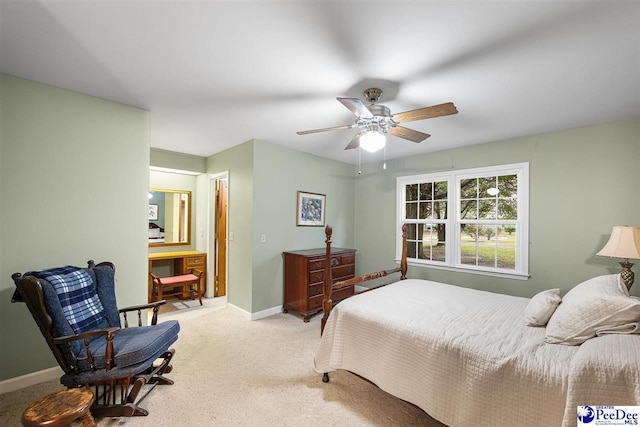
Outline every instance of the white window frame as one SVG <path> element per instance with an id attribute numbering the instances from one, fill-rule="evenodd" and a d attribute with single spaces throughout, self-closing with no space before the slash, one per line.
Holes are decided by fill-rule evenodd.
<path id="1" fill-rule="evenodd" d="M 463 271 L 469 273 L 511 278 L 525 280 L 529 278 L 528 266 L 529 230 L 529 162 L 511 164 L 408 176 L 397 177 L 397 196 L 396 259 L 401 259 L 402 241 L 402 234 L 401 229 L 406 213 L 406 185 L 429 182 L 446 181 L 448 193 L 447 202 L 446 238 L 446 262 L 417 259 L 413 258 L 408 259 L 408 265 L 456 271 Z M 517 205 L 518 219 L 501 221 L 499 223 L 511 223 L 515 225 L 518 231 L 518 237 L 516 243 L 515 269 L 504 269 L 462 264 L 460 260 L 460 241 L 461 237 L 460 228 L 462 221 L 460 217 L 460 181 L 464 179 L 485 177 L 499 175 L 517 175 L 518 182 L 517 197 Z"/>

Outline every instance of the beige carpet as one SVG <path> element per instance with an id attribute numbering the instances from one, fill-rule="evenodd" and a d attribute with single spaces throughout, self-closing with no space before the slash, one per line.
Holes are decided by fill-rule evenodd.
<path id="1" fill-rule="evenodd" d="M 373 385 L 347 372 L 332 372 L 330 382 L 325 384 L 313 368 L 313 357 L 319 337 L 319 315 L 307 324 L 293 314 L 280 314 L 256 321 L 247 320 L 244 314 L 233 308 L 195 307 L 162 314 L 160 320 L 172 318 L 180 321 L 181 330 L 173 362 L 174 370 L 167 376 L 175 380 L 175 386 L 157 386 L 140 405 L 150 412 L 148 417 L 97 420 L 99 426 L 116 426 L 124 423 L 128 426 L 374 426 L 443 426 L 417 407 L 390 396 Z M 20 414 L 30 403 L 42 396 L 62 388 L 57 381 L 52 381 L 0 396 L 0 426 L 20 426 Z"/>

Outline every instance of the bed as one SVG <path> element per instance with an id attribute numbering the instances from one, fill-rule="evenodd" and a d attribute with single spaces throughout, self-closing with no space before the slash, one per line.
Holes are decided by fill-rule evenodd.
<path id="1" fill-rule="evenodd" d="M 349 371 L 371 381 L 383 390 L 421 408 L 434 418 L 449 426 L 575 426 L 577 422 L 577 406 L 588 405 L 640 406 L 640 299 L 616 294 L 626 289 L 617 275 L 607 275 L 577 286 L 573 296 L 567 293 L 561 303 L 546 291 L 530 299 L 470 289 L 424 280 L 406 279 L 406 255 L 403 249 L 403 259 L 399 268 L 350 279 L 355 283 L 400 272 L 401 280 L 358 294 L 331 307 L 330 292 L 343 284 L 334 282 L 325 270 L 322 335 L 315 357 L 315 369 L 328 381 L 328 373 L 339 369 Z M 593 322 L 613 300 L 617 301 L 615 319 L 608 315 L 606 324 Z M 586 314 L 584 303 L 593 304 L 593 292 L 605 293 Z M 327 227 L 327 266 L 330 262 L 331 228 Z M 530 321 L 542 323 L 548 326 L 527 326 Z M 549 306 L 555 304 L 554 309 L 545 322 Z"/>
<path id="2" fill-rule="evenodd" d="M 149 222 L 149 243 L 164 243 L 165 241 L 165 233 L 164 228 L 162 228 L 156 224 L 152 222 Z"/>

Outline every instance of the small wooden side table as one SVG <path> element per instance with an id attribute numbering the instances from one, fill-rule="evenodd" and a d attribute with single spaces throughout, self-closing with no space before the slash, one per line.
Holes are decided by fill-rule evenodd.
<path id="1" fill-rule="evenodd" d="M 23 413 L 21 420 L 23 426 L 51 426 L 55 427 L 70 426 L 74 420 L 80 419 L 84 427 L 96 427 L 95 421 L 90 412 L 90 408 L 94 400 L 94 396 L 90 389 L 82 388 L 72 388 L 47 395 L 30 405 Z"/>

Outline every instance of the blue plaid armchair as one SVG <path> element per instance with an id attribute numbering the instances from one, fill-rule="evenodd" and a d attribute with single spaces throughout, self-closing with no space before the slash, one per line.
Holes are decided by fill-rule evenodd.
<path id="1" fill-rule="evenodd" d="M 170 362 L 175 352 L 169 347 L 177 340 L 180 327 L 176 320 L 157 323 L 158 308 L 165 301 L 160 301 L 150 304 L 118 309 L 115 296 L 115 268 L 112 263 L 104 262 L 96 265 L 90 260 L 88 268 L 69 266 L 11 275 L 17 288 L 11 301 L 25 302 L 64 374 L 59 381 L 67 387 L 85 387 L 93 390 L 96 399 L 90 411 L 96 417 L 143 416 L 149 414 L 137 404 L 157 385 L 171 385 L 173 381 L 163 376 L 172 370 Z M 154 310 L 150 326 L 142 326 L 141 312 L 148 309 Z M 127 316 L 131 312 L 137 312 L 138 326 L 130 328 Z M 149 386 L 143 396 L 141 392 L 145 386 Z"/>

